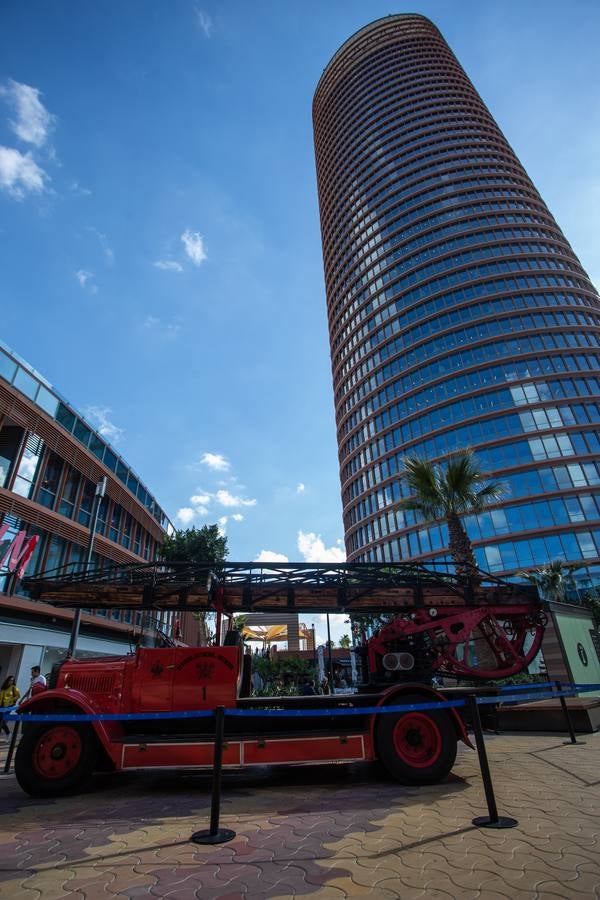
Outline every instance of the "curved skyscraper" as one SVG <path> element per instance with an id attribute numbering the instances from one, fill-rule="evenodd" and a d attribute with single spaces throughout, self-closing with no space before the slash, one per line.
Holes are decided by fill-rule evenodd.
<path id="1" fill-rule="evenodd" d="M 512 149 L 436 27 L 421 15 L 398 15 L 375 21 L 350 38 L 331 59 L 318 83 L 313 108 L 318 183 L 347 555 L 353 561 L 395 561 L 418 558 L 441 559 L 446 555 L 447 533 L 440 525 L 416 522 L 412 514 L 393 511 L 403 491 L 402 458 L 410 452 L 435 461 L 456 449 L 474 447 L 488 472 L 506 483 L 510 491 L 501 504 L 465 521 L 481 568 L 506 575 L 556 558 L 589 563 L 588 577 L 600 574 L 599 299 L 594 287 Z"/>

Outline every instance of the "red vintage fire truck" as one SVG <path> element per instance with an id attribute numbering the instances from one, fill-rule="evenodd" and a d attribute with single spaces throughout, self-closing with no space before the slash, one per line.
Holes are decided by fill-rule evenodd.
<path id="1" fill-rule="evenodd" d="M 213 765 L 214 719 L 186 714 L 218 707 L 253 714 L 225 716 L 224 768 L 380 760 L 392 776 L 408 784 L 434 783 L 451 772 L 459 739 L 470 745 L 463 716 L 454 708 L 392 712 L 379 716 L 372 708 L 443 700 L 463 694 L 466 688 L 431 686 L 441 677 L 493 680 L 519 672 L 531 662 L 540 648 L 546 618 L 541 604 L 531 587 L 500 581 L 482 573 L 469 580 L 421 566 L 254 564 L 227 563 L 215 571 L 206 566 L 128 566 L 82 575 L 61 573 L 28 580 L 33 595 L 65 607 L 215 610 L 217 617 L 217 638 L 214 647 L 139 647 L 128 656 L 65 660 L 54 668 L 47 690 L 22 703 L 21 713 L 98 715 L 90 722 L 25 722 L 15 761 L 17 781 L 32 796 L 54 796 L 81 789 L 95 772 L 149 769 L 208 769 Z M 355 649 L 359 684 L 355 693 L 281 698 L 250 696 L 251 660 L 236 629 L 228 628 L 220 642 L 222 617 L 248 610 L 346 613 L 354 623 L 364 623 L 364 617 L 385 614 L 386 621 L 370 635 L 359 626 Z M 142 716 L 117 720 L 102 718 L 114 713 Z M 271 710 L 289 710 L 290 717 L 272 716 Z"/>

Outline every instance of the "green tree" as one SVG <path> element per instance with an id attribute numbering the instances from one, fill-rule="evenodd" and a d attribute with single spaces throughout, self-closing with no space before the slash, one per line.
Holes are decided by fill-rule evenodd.
<path id="1" fill-rule="evenodd" d="M 221 533 L 217 524 L 175 531 L 173 535 L 166 537 L 162 547 L 162 555 L 166 562 L 180 563 L 207 564 L 207 568 L 224 561 L 228 555 L 227 538 Z M 199 641 L 201 646 L 207 645 L 210 637 L 207 620 L 207 613 L 203 611 L 192 614 L 199 624 Z"/>
<path id="2" fill-rule="evenodd" d="M 433 463 L 415 456 L 407 456 L 404 460 L 404 469 L 411 496 L 400 501 L 396 509 L 405 511 L 413 510 L 425 521 L 446 521 L 449 533 L 449 550 L 459 575 L 475 575 L 477 568 L 471 542 L 461 521 L 461 516 L 481 512 L 487 505 L 495 503 L 502 499 L 506 489 L 501 483 L 487 480 L 474 453 L 469 448 L 450 457 L 444 464 Z"/>
<path id="3" fill-rule="evenodd" d="M 165 561 L 170 562 L 207 563 L 216 563 L 224 561 L 228 554 L 227 537 L 221 534 L 218 525 L 205 525 L 200 528 L 193 528 L 175 531 L 172 536 L 166 536 L 162 549 L 162 554 Z"/>
<path id="4" fill-rule="evenodd" d="M 351 640 L 349 635 L 345 634 L 340 637 L 339 646 L 344 649 L 349 649 L 351 645 Z"/>

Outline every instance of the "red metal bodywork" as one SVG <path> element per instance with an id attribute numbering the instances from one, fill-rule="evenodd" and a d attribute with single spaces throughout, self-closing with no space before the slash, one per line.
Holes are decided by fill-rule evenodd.
<path id="1" fill-rule="evenodd" d="M 395 644 L 404 645 L 408 642 L 426 638 L 431 658 L 430 663 L 432 671 L 442 674 L 483 679 L 501 679 L 521 671 L 534 659 L 540 648 L 544 633 L 545 619 L 538 603 L 527 606 L 523 604 L 510 605 L 443 608 L 424 608 L 416 610 L 409 615 L 399 616 L 389 623 L 384 625 L 367 641 L 369 672 L 375 674 L 380 669 L 379 662 Z M 528 636 L 531 640 L 526 647 Z"/>
<path id="2" fill-rule="evenodd" d="M 56 686 L 25 702 L 21 708 L 24 713 L 70 712 L 97 715 L 117 713 L 155 713 L 237 707 L 242 665 L 242 653 L 239 647 L 139 649 L 134 655 L 121 658 L 67 661 L 60 668 Z M 251 724 L 246 728 L 248 734 L 225 739 L 223 764 L 226 768 L 253 765 L 300 764 L 369 761 L 376 758 L 374 732 L 376 715 L 365 715 L 360 726 L 355 716 L 345 717 L 338 733 L 303 733 L 303 719 L 280 720 L 286 732 L 259 736 Z M 148 768 L 210 768 L 213 763 L 213 745 L 209 732 L 200 738 L 196 734 L 169 736 L 176 726 L 173 720 L 164 720 L 164 734 L 144 734 L 148 722 L 96 721 L 90 723 L 111 767 L 117 770 Z M 401 703 L 403 694 L 420 695 L 424 701 L 445 699 L 437 690 L 420 684 L 395 685 L 378 697 L 377 705 Z M 450 710 L 459 739 L 470 745 L 464 724 L 455 710 Z M 313 698 L 323 706 L 333 705 L 333 697 Z M 286 708 L 286 698 L 274 698 L 273 705 Z"/>

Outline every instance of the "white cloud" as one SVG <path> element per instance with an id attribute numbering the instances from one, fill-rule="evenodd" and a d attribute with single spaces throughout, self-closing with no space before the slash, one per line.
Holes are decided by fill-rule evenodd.
<path id="1" fill-rule="evenodd" d="M 244 518 L 243 514 L 239 513 L 234 513 L 231 517 L 234 521 L 239 522 L 243 521 L 245 519 Z"/>
<path id="2" fill-rule="evenodd" d="M 46 143 L 54 118 L 40 101 L 40 91 L 33 87 L 9 79 L 8 84 L 0 87 L 0 93 L 15 110 L 17 117 L 9 122 L 10 126 L 19 139 L 36 147 L 41 147 Z"/>
<path id="3" fill-rule="evenodd" d="M 326 548 L 321 536 L 311 532 L 306 533 L 299 529 L 298 536 L 298 549 L 305 562 L 343 562 L 347 559 L 344 550 L 339 546 L 334 546 Z"/>
<path id="4" fill-rule="evenodd" d="M 176 520 L 183 525 L 189 525 L 194 518 L 196 514 L 195 510 L 189 507 L 181 507 L 177 512 L 175 516 Z"/>
<path id="5" fill-rule="evenodd" d="M 178 335 L 181 329 L 181 324 L 177 322 L 173 322 L 163 323 L 160 318 L 152 315 L 147 315 L 143 323 L 143 327 L 147 329 L 152 330 L 160 337 L 167 339 L 173 339 Z"/>
<path id="6" fill-rule="evenodd" d="M 212 32 L 213 24 L 212 19 L 209 14 L 196 6 L 195 11 L 196 19 L 198 26 L 206 38 L 210 38 Z"/>
<path id="7" fill-rule="evenodd" d="M 108 417 L 112 411 L 109 407 L 87 406 L 84 411 L 86 416 L 100 434 L 110 441 L 116 443 L 124 433 L 124 430 L 113 423 Z"/>
<path id="8" fill-rule="evenodd" d="M 205 452 L 201 458 L 201 463 L 216 471 L 227 471 L 230 467 L 230 463 L 224 455 Z"/>
<path id="9" fill-rule="evenodd" d="M 44 190 L 47 176 L 43 169 L 38 166 L 29 153 L 22 154 L 17 149 L 0 146 L 0 188 L 5 190 L 14 198 L 20 200 L 29 192 L 39 193 Z"/>
<path id="10" fill-rule="evenodd" d="M 301 482 L 297 484 L 296 491 L 297 494 L 301 494 L 305 492 L 306 488 L 304 483 Z"/>
<path id="11" fill-rule="evenodd" d="M 248 499 L 233 495 L 227 489 L 221 489 L 216 492 L 215 497 L 216 501 L 221 505 L 226 507 L 247 506 L 255 506 L 257 502 L 256 499 Z"/>
<path id="12" fill-rule="evenodd" d="M 153 262 L 153 266 L 161 270 L 168 271 L 172 271 L 180 273 L 184 270 L 181 264 L 173 260 L 157 260 Z"/>
<path id="13" fill-rule="evenodd" d="M 95 294 L 99 291 L 97 286 L 90 281 L 95 276 L 92 272 L 80 269 L 75 272 L 75 276 L 81 287 L 93 294 Z"/>
<path id="14" fill-rule="evenodd" d="M 207 506 L 210 502 L 210 495 L 206 494 L 201 494 L 199 495 L 194 495 L 190 497 L 190 501 L 195 507 L 199 506 L 203 507 Z"/>
<path id="15" fill-rule="evenodd" d="M 256 562 L 289 562 L 288 557 L 283 554 L 274 551 L 262 549 L 258 555 L 255 559 Z"/>
<path id="16" fill-rule="evenodd" d="M 181 236 L 181 240 L 184 245 L 185 251 L 188 256 L 195 266 L 199 266 L 207 259 L 207 255 L 203 237 L 197 232 L 191 232 L 188 228 Z"/>
<path id="17" fill-rule="evenodd" d="M 228 520 L 228 516 L 220 516 L 218 520 L 218 524 L 220 528 L 224 528 L 227 523 Z"/>

